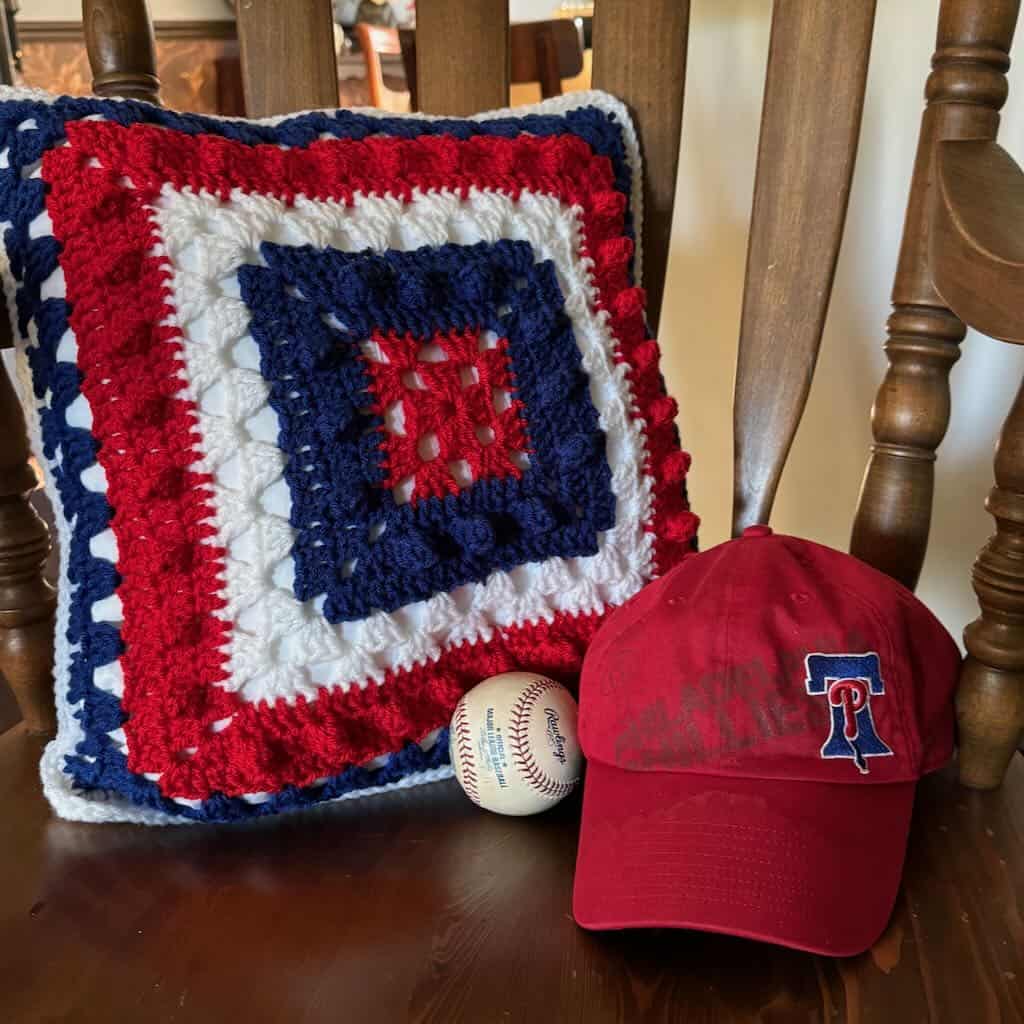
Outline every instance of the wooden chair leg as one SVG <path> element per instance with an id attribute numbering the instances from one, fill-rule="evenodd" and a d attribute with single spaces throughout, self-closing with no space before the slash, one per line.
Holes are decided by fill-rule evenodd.
<path id="1" fill-rule="evenodd" d="M 0 437 L 4 438 L 0 456 L 0 669 L 12 688 L 29 733 L 44 735 L 55 732 L 52 671 L 55 592 L 42 575 L 51 544 L 48 528 L 28 502 L 29 495 L 39 485 L 29 461 L 29 450 L 23 416 L 5 368 L 0 364 Z"/>
<path id="2" fill-rule="evenodd" d="M 973 569 L 973 583 L 982 614 L 964 631 L 968 651 L 957 694 L 961 782 L 975 788 L 987 789 L 999 787 L 1024 730 L 1024 386 L 1023 382 L 998 441 L 995 458 L 995 485 L 985 503 L 996 522 L 996 532 L 981 551 Z"/>

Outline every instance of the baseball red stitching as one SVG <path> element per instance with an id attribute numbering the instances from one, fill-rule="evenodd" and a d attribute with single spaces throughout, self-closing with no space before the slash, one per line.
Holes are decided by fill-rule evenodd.
<path id="1" fill-rule="evenodd" d="M 477 805 L 481 805 L 478 787 L 478 778 L 472 757 L 473 753 L 472 732 L 467 713 L 465 701 L 460 700 L 455 709 L 451 727 L 450 742 L 453 747 L 455 766 L 459 780 L 468 797 Z"/>
<path id="2" fill-rule="evenodd" d="M 510 718 L 509 744 L 516 767 L 531 786 L 542 794 L 556 800 L 566 796 L 576 784 L 577 778 L 565 782 L 554 779 L 539 767 L 529 746 L 529 714 L 539 697 L 547 691 L 557 689 L 559 684 L 547 679 L 537 679 L 522 692 L 513 707 Z"/>

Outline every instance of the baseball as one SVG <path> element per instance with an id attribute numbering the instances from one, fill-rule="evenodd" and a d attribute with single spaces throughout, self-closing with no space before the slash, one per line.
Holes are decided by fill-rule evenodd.
<path id="1" fill-rule="evenodd" d="M 505 815 L 529 815 L 548 809 L 566 796 L 579 781 L 582 759 L 577 737 L 577 704 L 564 686 L 548 678 L 528 672 L 511 672 L 488 678 L 463 695 L 455 709 L 450 730 L 450 755 L 456 778 L 470 799 L 480 807 Z"/>

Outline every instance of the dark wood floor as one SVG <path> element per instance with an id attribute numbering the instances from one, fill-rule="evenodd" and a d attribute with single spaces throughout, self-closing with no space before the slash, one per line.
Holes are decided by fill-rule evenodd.
<path id="1" fill-rule="evenodd" d="M 17 728 L 0 737 L 0 1018 L 5 1022 L 271 1022 L 501 1022 L 840 1022 L 1010 1022 L 1024 1020 L 1024 766 L 1018 757 L 1005 788 L 991 795 L 962 791 L 946 772 L 922 785 L 905 881 L 894 920 L 881 942 L 865 956 L 839 962 L 725 937 L 663 931 L 594 935 L 579 930 L 569 916 L 578 801 L 533 819 L 505 819 L 476 810 L 452 782 L 252 825 L 221 828 L 76 825 L 53 820 L 38 791 L 37 746 Z"/>

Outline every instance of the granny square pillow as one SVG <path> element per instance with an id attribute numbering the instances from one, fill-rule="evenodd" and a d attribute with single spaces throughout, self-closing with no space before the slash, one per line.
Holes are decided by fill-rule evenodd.
<path id="1" fill-rule="evenodd" d="M 696 524 L 684 497 L 686 469 L 643 311 L 640 271 L 641 170 L 635 134 L 622 104 L 600 93 L 577 94 L 531 108 L 460 121 L 334 110 L 255 122 L 182 115 L 137 102 L 73 98 L 0 90 L 0 268 L 15 329 L 19 386 L 56 506 L 61 562 L 56 658 L 59 733 L 42 760 L 44 787 L 58 814 L 80 820 L 232 821 L 449 776 L 446 726 L 460 694 L 490 674 L 524 667 L 572 682 L 601 618 L 691 548 Z"/>

